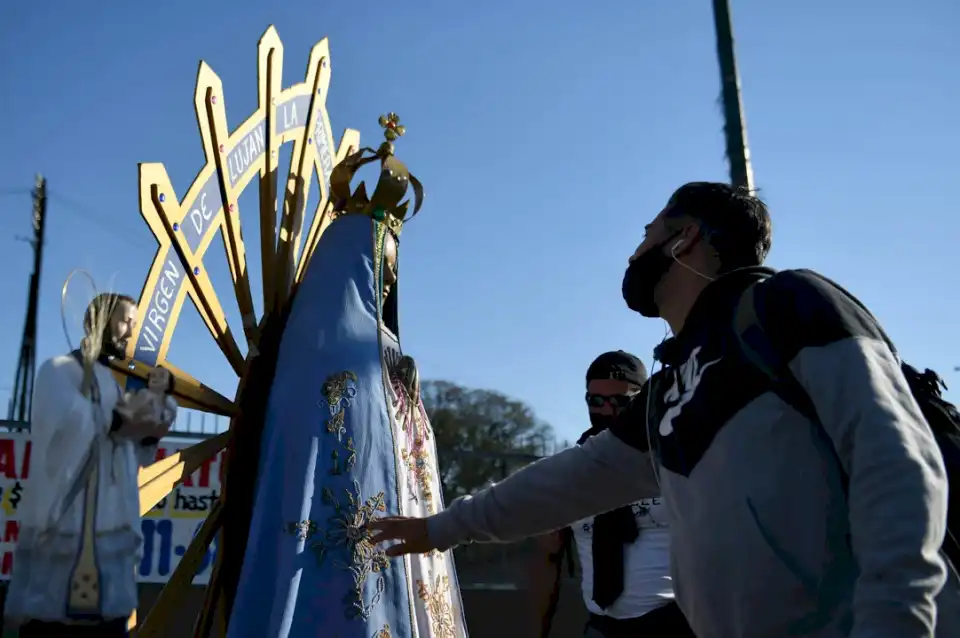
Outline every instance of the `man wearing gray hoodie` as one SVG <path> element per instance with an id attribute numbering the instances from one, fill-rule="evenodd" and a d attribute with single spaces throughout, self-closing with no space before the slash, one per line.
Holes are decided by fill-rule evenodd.
<path id="1" fill-rule="evenodd" d="M 938 624 L 937 601 L 948 572 L 939 554 L 946 528 L 947 484 L 942 455 L 881 330 L 868 312 L 826 281 L 804 271 L 774 272 L 761 267 L 771 246 L 771 224 L 765 204 L 749 193 L 721 183 L 690 183 L 678 189 L 647 228 L 645 238 L 630 259 L 622 287 L 626 304 L 641 315 L 666 319 L 675 336 L 656 349 L 662 366 L 624 413 L 624 422 L 578 446 L 529 466 L 490 488 L 452 503 L 445 512 L 426 519 L 383 519 L 372 524 L 377 542 L 400 540 L 387 553 L 393 555 L 447 548 L 460 543 L 510 541 L 558 529 L 578 519 L 663 493 L 671 522 L 671 570 L 677 602 L 698 638 L 931 638 Z M 765 327 L 766 339 L 815 411 L 819 425 L 785 401 L 771 378 L 748 360 L 734 328 L 735 314 L 748 289 Z M 945 634 L 943 617 L 936 635 Z"/>

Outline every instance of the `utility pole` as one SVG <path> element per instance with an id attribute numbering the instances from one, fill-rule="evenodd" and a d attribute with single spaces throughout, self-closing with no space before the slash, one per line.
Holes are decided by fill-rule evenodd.
<path id="1" fill-rule="evenodd" d="M 39 290 L 46 217 L 46 181 L 43 176 L 37 175 L 35 188 L 33 192 L 33 225 L 34 237 L 30 242 L 34 251 L 34 263 L 29 285 L 27 308 L 20 352 L 13 392 L 8 411 L 8 419 L 24 423 L 29 421 L 31 412 L 32 394 L 36 363 L 36 340 Z"/>
<path id="2" fill-rule="evenodd" d="M 739 76 L 736 65 L 729 0 L 713 0 L 713 10 L 717 41 L 717 49 L 721 79 L 726 152 L 730 167 L 730 174 L 733 185 L 753 190 L 753 177 L 747 143 L 744 113 L 741 101 Z"/>

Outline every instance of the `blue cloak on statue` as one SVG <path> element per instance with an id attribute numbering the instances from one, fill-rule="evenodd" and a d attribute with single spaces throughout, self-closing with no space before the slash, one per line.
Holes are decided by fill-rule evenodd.
<path id="1" fill-rule="evenodd" d="M 229 638 L 320 635 L 342 638 L 371 638 L 380 627 L 389 626 L 393 636 L 410 636 L 410 605 L 407 587 L 387 587 L 387 582 L 404 582 L 403 561 L 390 559 L 368 543 L 360 527 L 374 517 L 397 511 L 397 476 L 392 430 L 387 412 L 374 281 L 378 224 L 366 216 L 348 216 L 336 221 L 324 232 L 292 306 L 279 351 L 276 374 L 267 409 L 258 485 L 247 549 L 228 634 Z"/>
<path id="2" fill-rule="evenodd" d="M 267 407 L 259 468 L 254 507 L 242 571 L 228 628 L 228 638 L 280 638 L 308 636 L 339 638 L 465 637 L 459 591 L 451 557 L 447 571 L 425 572 L 408 558 L 387 558 L 382 550 L 372 545 L 364 526 L 371 518 L 408 513 L 402 505 L 406 454 L 397 436 L 396 399 L 387 365 L 400 354 L 394 331 L 384 331 L 381 295 L 385 226 L 365 216 L 349 215 L 334 221 L 322 236 L 294 300 L 280 346 L 275 377 Z"/>

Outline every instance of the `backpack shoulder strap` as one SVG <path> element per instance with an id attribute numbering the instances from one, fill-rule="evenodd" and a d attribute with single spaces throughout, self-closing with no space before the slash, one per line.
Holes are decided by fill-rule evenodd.
<path id="1" fill-rule="evenodd" d="M 734 313 L 734 332 L 740 352 L 751 365 L 765 375 L 772 384 L 771 390 L 785 402 L 814 423 L 820 425 L 820 420 L 814 405 L 808 395 L 790 371 L 788 366 L 789 362 L 783 361 L 781 356 L 764 327 L 762 309 L 758 308 L 756 290 L 762 282 L 758 282 L 749 286 L 741 296 Z"/>
<path id="2" fill-rule="evenodd" d="M 789 366 L 764 327 L 764 318 L 763 305 L 757 297 L 757 288 L 763 281 L 753 284 L 744 291 L 734 311 L 733 331 L 740 351 L 748 363 L 767 377 L 770 383 L 770 390 L 788 405 L 809 420 L 814 426 L 826 452 L 836 463 L 842 489 L 846 493 L 849 480 L 834 446 L 819 417 L 812 399 L 790 370 Z"/>
<path id="3" fill-rule="evenodd" d="M 754 346 L 770 346 L 767 336 L 759 317 L 756 306 L 756 287 L 760 282 L 752 284 L 744 290 L 735 308 L 734 315 L 734 333 L 737 339 L 740 351 L 752 365 L 772 380 L 779 376 L 779 363 L 771 359 L 776 358 L 772 348 L 763 347 L 759 348 Z M 766 355 L 760 353 L 760 350 L 769 350 Z"/>
<path id="4" fill-rule="evenodd" d="M 855 296 L 842 286 L 833 280 L 818 272 L 807 269 L 799 269 L 794 271 L 818 279 L 838 291 L 847 300 L 859 308 L 872 322 L 879 335 L 894 355 L 899 359 L 899 355 L 893 341 L 885 331 L 880 323 L 869 309 Z"/>

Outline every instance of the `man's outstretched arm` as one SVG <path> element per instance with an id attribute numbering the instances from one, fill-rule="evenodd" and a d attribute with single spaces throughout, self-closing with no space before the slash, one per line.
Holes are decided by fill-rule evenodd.
<path id="1" fill-rule="evenodd" d="M 492 485 L 472 496 L 461 497 L 450 504 L 446 510 L 426 519 L 430 543 L 440 551 L 467 542 L 509 542 L 558 530 L 580 519 L 608 511 L 639 500 L 659 495 L 659 489 L 648 453 L 624 443 L 611 432 L 607 431 L 591 438 L 582 445 L 571 448 L 527 466 L 499 483 Z"/>

